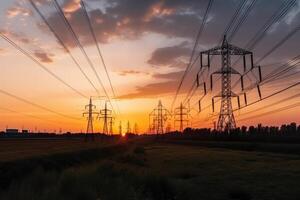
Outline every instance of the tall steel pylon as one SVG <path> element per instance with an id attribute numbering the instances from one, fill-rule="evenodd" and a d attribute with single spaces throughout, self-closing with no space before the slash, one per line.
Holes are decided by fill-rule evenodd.
<path id="1" fill-rule="evenodd" d="M 99 113 L 95 112 L 94 113 L 94 109 L 96 109 L 96 106 L 92 104 L 92 98 L 91 99 L 90 97 L 89 104 L 85 106 L 85 109 L 88 111 L 83 113 L 83 116 L 86 116 L 87 114 L 87 118 L 88 124 L 87 122 L 86 137 L 88 134 L 92 134 L 92 137 L 94 132 L 93 126 L 93 122 L 94 118 L 93 115 L 97 115 L 97 117 Z"/>
<path id="2" fill-rule="evenodd" d="M 179 123 L 179 131 L 182 132 L 183 132 L 185 126 L 187 126 L 189 121 L 189 109 L 183 106 L 182 102 L 178 108 L 175 108 L 174 115 L 174 128 L 176 127 L 176 123 Z"/>
<path id="3" fill-rule="evenodd" d="M 249 51 L 243 49 L 230 44 L 228 42 L 225 35 L 221 46 L 216 47 L 200 53 L 201 68 L 206 66 L 203 65 L 203 54 L 207 55 L 207 63 L 206 67 L 210 68 L 210 55 L 221 55 L 221 61 L 222 65 L 221 69 L 216 71 L 212 73 L 210 78 L 211 86 L 211 91 L 213 87 L 213 74 L 221 74 L 221 92 L 217 95 L 212 98 L 212 103 L 213 111 L 214 113 L 214 98 L 221 98 L 221 103 L 219 116 L 217 124 L 217 131 L 228 131 L 232 129 L 236 128 L 236 124 L 233 112 L 232 105 L 232 100 L 231 102 L 232 97 L 236 97 L 238 101 L 238 106 L 240 106 L 239 96 L 235 94 L 232 90 L 231 85 L 231 75 L 236 74 L 241 76 L 241 84 L 242 90 L 244 89 L 243 76 L 238 71 L 231 67 L 231 56 L 243 56 L 243 63 L 244 73 L 246 70 L 246 55 L 250 55 L 251 69 L 253 68 L 253 53 Z"/>
<path id="4" fill-rule="evenodd" d="M 164 133 L 165 123 L 168 119 L 169 116 L 171 116 L 171 114 L 167 109 L 166 110 L 162 104 L 163 103 L 159 100 L 158 106 L 154 109 L 153 110 L 149 115 L 149 122 L 150 132 L 152 132 L 158 134 L 162 134 Z"/>
<path id="5" fill-rule="evenodd" d="M 100 115 L 99 119 L 101 120 L 102 118 L 103 122 L 103 133 L 109 135 L 107 134 L 112 134 L 112 122 L 113 124 L 112 110 L 108 109 L 107 106 L 107 101 L 105 101 L 105 108 L 100 110 Z M 110 125 L 110 129 L 109 131 L 108 125 Z"/>

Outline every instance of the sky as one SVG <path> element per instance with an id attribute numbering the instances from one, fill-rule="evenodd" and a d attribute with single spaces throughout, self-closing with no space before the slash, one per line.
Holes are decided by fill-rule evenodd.
<path id="1" fill-rule="evenodd" d="M 111 99 L 115 119 L 114 132 L 118 132 L 119 123 L 122 122 L 124 132 L 128 120 L 132 127 L 136 122 L 139 132 L 147 132 L 149 125 L 148 116 L 161 100 L 166 109 L 173 110 L 185 100 L 200 68 L 199 58 L 187 73 L 173 107 L 171 106 L 177 89 L 189 61 L 198 31 L 210 0 L 84 0 L 85 5 L 112 83 L 114 92 L 111 88 L 82 8 L 79 0 L 57 0 L 64 13 L 96 71 L 98 78 L 70 32 L 65 25 L 62 17 L 55 8 L 54 0 L 33 0 L 34 3 L 74 58 L 75 62 L 60 44 L 28 0 L 7 0 L 0 2 L 0 33 L 13 41 L 41 64 L 40 66 L 24 55 L 1 37 L 0 42 L 1 69 L 0 78 L 0 130 L 7 128 L 14 128 L 35 130 L 85 132 L 87 120 L 82 115 L 91 95 L 97 112 L 103 108 L 105 101 L 95 97 L 106 95 L 100 84 L 99 78 Z M 300 32 L 296 31 L 274 51 L 264 58 L 260 59 L 280 41 L 300 25 L 300 0 L 287 11 L 286 15 L 266 29 L 262 39 L 254 47 L 248 45 L 275 13 L 282 10 L 283 5 L 292 0 L 274 0 L 271 5 L 269 0 L 246 0 L 245 6 L 236 20 L 240 19 L 248 6 L 252 8 L 239 28 L 233 34 L 234 24 L 229 31 L 230 43 L 245 49 L 250 48 L 254 55 L 254 64 L 262 66 L 263 77 L 290 61 L 299 53 Z M 300 123 L 300 106 L 274 113 L 270 112 L 299 103 L 299 85 L 278 95 L 235 112 L 237 126 L 262 124 L 277 125 L 293 122 Z M 213 0 L 195 51 L 197 55 L 202 51 L 218 46 L 226 28 L 233 17 L 242 0 Z M 198 113 L 198 101 L 203 95 L 203 90 L 198 88 L 185 106 L 191 109 L 190 124 L 194 127 L 212 127 L 217 115 L 220 105 L 216 103 L 216 112 L 212 113 L 211 97 L 219 93 L 221 84 L 217 76 L 213 79 L 215 87 L 200 103 L 208 109 Z M 260 88 L 264 97 L 298 82 L 300 68 L 297 66 L 287 73 L 289 78 L 280 79 L 264 85 Z M 208 85 L 210 73 L 221 68 L 220 58 L 215 58 L 209 72 L 205 71 L 201 77 Z M 246 87 L 257 82 L 257 71 L 254 70 L 245 77 Z M 248 92 L 248 103 L 260 99 L 255 89 Z M 95 132 L 101 130 L 101 121 L 94 119 Z M 240 60 L 234 67 L 243 74 Z M 233 91 L 239 95 L 242 91 L 238 85 Z M 232 99 L 233 107 L 237 108 L 236 99 Z M 169 121 L 173 128 L 179 128 L 175 125 Z M 239 58 L 232 58 L 233 64 Z M 60 81 L 49 73 L 55 74 Z M 239 79 L 233 76 L 233 82 Z"/>

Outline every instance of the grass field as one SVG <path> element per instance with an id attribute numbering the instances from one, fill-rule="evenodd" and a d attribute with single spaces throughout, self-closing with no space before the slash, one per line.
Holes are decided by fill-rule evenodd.
<path id="1" fill-rule="evenodd" d="M 112 143 L 108 141 L 102 142 L 99 139 L 94 142 L 85 142 L 83 138 L 37 138 L 33 139 L 0 139 L 0 162 L 3 162 L 16 160 L 35 157 L 36 156 L 41 156 L 53 154 L 58 153 L 62 153 L 75 151 L 94 148 L 101 147 L 105 145 Z"/>
<path id="2" fill-rule="evenodd" d="M 214 199 L 246 199 L 268 200 L 299 199 L 300 193 L 299 187 L 300 179 L 300 155 L 294 155 L 253 151 L 243 151 L 224 148 L 211 148 L 200 146 L 171 144 L 149 141 L 137 141 L 126 144 L 113 144 L 104 146 L 100 143 L 90 144 L 82 144 L 78 141 L 74 141 L 67 145 L 65 141 L 62 150 L 57 145 L 59 141 L 51 141 L 47 149 L 48 154 L 43 154 L 42 158 L 52 162 L 45 167 L 44 162 L 30 161 L 35 163 L 34 168 L 30 173 L 22 172 L 27 175 L 4 187 L 0 195 L 0 199 L 79 199 L 125 199 L 201 199 L 205 200 Z M 19 161 L 15 156 L 15 161 L 9 160 L 11 165 L 18 163 L 21 166 L 23 161 L 28 164 L 26 160 Z M 83 153 L 83 148 L 89 148 Z M 69 151 L 76 146 L 76 150 Z M 28 155 L 38 155 L 29 153 Z"/>

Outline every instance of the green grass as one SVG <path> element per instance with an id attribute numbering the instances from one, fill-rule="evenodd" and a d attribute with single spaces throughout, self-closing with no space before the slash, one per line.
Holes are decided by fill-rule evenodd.
<path id="1" fill-rule="evenodd" d="M 151 143 L 142 145 L 138 143 L 130 144 L 125 148 L 120 148 L 112 153 L 108 151 L 109 155 L 96 157 L 92 162 L 83 162 L 79 165 L 69 165 L 59 170 L 47 169 L 38 167 L 27 177 L 13 183 L 0 195 L 0 199 L 14 200 L 29 199 L 37 199 L 41 200 L 56 199 L 74 200 L 79 199 L 94 200 L 99 199 L 103 200 L 118 199 L 126 200 L 141 199 L 157 200 L 164 199 L 189 199 L 218 200 L 222 199 L 259 200 L 283 200 L 296 200 L 300 195 L 299 185 L 300 179 L 300 156 L 293 155 L 243 151 L 224 149 L 210 148 L 182 145 Z"/>

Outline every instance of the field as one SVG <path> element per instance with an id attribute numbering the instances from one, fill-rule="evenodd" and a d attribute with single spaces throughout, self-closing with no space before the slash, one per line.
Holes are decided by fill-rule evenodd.
<path id="1" fill-rule="evenodd" d="M 245 200 L 249 199 L 266 200 L 298 199 L 300 195 L 299 185 L 300 179 L 300 156 L 296 154 L 264 152 L 256 150 L 246 151 L 229 148 L 218 148 L 205 145 L 173 144 L 169 142 L 153 140 L 154 139 L 137 139 L 129 141 L 102 142 L 86 143 L 81 140 L 70 141 L 64 140 L 9 141 L 4 149 L 5 142 L 1 141 L 1 156 L 0 177 L 2 190 L 0 194 L 1 199 L 80 199 L 164 199 L 241 199 Z M 25 156 L 15 156 L 20 153 Z M 17 145 L 13 147 L 8 144 Z M 3 152 L 7 148 L 11 149 Z"/>

